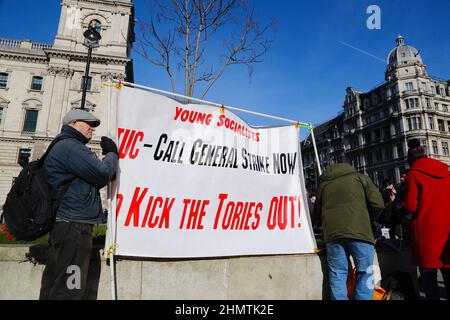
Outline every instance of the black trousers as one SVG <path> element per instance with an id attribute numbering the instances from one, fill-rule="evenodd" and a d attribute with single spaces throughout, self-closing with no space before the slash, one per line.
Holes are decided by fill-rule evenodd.
<path id="1" fill-rule="evenodd" d="M 73 222 L 57 221 L 52 230 L 50 237 L 50 245 L 48 249 L 46 266 L 44 270 L 41 283 L 40 300 L 58 300 L 62 299 L 67 300 L 83 299 L 83 295 L 86 290 L 88 273 L 92 246 L 92 225 Z"/>

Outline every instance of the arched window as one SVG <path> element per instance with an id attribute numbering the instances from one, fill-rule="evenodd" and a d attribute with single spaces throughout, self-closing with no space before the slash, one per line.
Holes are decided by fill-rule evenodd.
<path id="1" fill-rule="evenodd" d="M 26 133 L 32 133 L 36 132 L 37 123 L 38 119 L 38 114 L 42 107 L 42 103 L 38 100 L 33 98 L 27 100 L 22 103 L 25 112 L 23 126 L 22 131 Z"/>

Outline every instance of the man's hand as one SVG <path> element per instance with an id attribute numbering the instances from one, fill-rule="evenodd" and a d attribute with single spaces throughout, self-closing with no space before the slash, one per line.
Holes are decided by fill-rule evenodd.
<path id="1" fill-rule="evenodd" d="M 117 146 L 115 142 L 109 138 L 105 136 L 102 136 L 100 145 L 102 149 L 102 154 L 105 155 L 110 152 L 113 152 L 119 155 Z"/>

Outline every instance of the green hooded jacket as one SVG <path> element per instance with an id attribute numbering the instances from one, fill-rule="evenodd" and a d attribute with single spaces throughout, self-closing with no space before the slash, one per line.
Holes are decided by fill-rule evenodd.
<path id="1" fill-rule="evenodd" d="M 321 219 L 324 235 L 324 243 L 340 239 L 350 239 L 373 243 L 374 241 L 372 225 L 384 208 L 384 203 L 381 195 L 378 189 L 373 183 L 369 177 L 358 173 L 353 167 L 347 164 L 334 164 L 329 166 L 321 176 L 320 183 L 314 210 L 314 221 Z"/>

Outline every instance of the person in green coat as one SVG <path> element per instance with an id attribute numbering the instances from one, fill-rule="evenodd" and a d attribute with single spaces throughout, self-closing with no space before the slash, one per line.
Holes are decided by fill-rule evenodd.
<path id="1" fill-rule="evenodd" d="M 314 211 L 314 221 L 321 221 L 323 229 L 324 243 L 326 244 L 331 296 L 332 300 L 347 300 L 348 257 L 352 256 L 356 269 L 356 283 L 353 298 L 355 300 L 373 300 L 373 262 L 375 250 L 373 246 L 375 242 L 372 229 L 373 223 L 384 209 L 384 203 L 381 194 L 369 177 L 358 173 L 352 166 L 344 163 L 330 165 L 321 176 Z"/>

